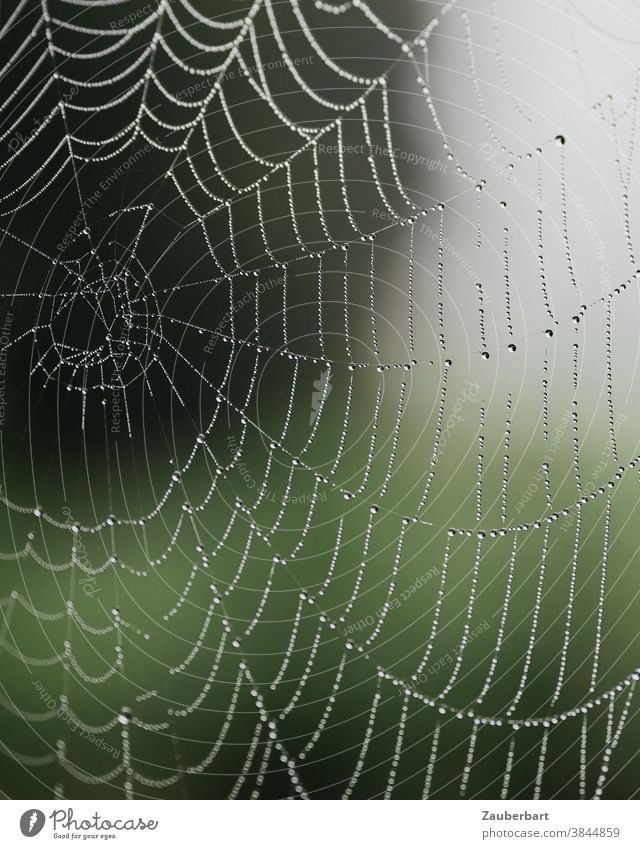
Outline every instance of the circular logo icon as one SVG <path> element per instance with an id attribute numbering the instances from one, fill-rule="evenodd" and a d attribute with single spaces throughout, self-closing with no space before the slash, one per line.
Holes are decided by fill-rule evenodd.
<path id="1" fill-rule="evenodd" d="M 41 831 L 44 826 L 46 818 L 44 813 L 38 809 L 29 809 L 22 814 L 20 821 L 20 828 L 23 835 L 27 837 L 31 837 L 35 836 Z"/>

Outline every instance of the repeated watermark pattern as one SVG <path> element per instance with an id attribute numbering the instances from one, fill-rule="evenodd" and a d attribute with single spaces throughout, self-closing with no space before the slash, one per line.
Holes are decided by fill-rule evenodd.
<path id="1" fill-rule="evenodd" d="M 600 235 L 591 216 L 584 203 L 581 194 L 573 196 L 572 201 L 585 228 L 592 242 L 600 269 L 600 276 L 602 288 L 605 294 L 609 294 L 613 291 L 613 286 L 611 278 L 611 266 L 607 261 L 604 241 Z M 612 302 L 612 312 L 615 308 L 615 302 Z"/>
<path id="2" fill-rule="evenodd" d="M 424 683 L 432 676 L 439 672 L 440 670 L 456 661 L 458 654 L 454 651 L 452 652 L 447 652 L 429 666 L 426 671 L 423 671 L 413 677 L 413 680 Z M 469 631 L 467 638 L 464 644 L 465 648 L 480 635 L 489 629 L 490 622 L 485 620 Z"/>
<path id="3" fill-rule="evenodd" d="M 559 423 L 556 427 L 549 443 L 547 451 L 532 480 L 516 505 L 516 513 L 520 513 L 523 508 L 529 503 L 538 490 L 540 481 L 544 479 L 550 468 L 557 453 L 560 442 L 568 426 L 571 416 L 570 411 L 566 409 Z"/>
<path id="4" fill-rule="evenodd" d="M 529 187 L 524 183 L 518 180 L 514 174 L 513 163 L 504 164 L 497 161 L 498 157 L 502 154 L 502 149 L 487 142 L 483 142 L 476 152 L 476 155 L 481 156 L 484 163 L 490 167 L 495 173 L 505 178 L 509 185 L 512 186 L 529 201 L 536 204 L 536 208 L 544 211 L 550 207 L 548 203 L 541 200 L 538 196 L 537 190 Z"/>
<path id="5" fill-rule="evenodd" d="M 480 388 L 479 384 L 466 379 L 464 388 L 453 404 L 452 410 L 442 430 L 434 456 L 438 456 L 442 455 L 451 435 L 457 424 L 464 421 L 462 414 L 463 407 L 466 402 L 476 403 L 478 397 Z"/>
<path id="6" fill-rule="evenodd" d="M 40 699 L 44 702 L 49 710 L 55 710 L 57 716 L 65 721 L 71 730 L 98 747 L 105 750 L 115 758 L 119 758 L 121 750 L 107 743 L 101 736 L 97 736 L 86 729 L 82 728 L 74 718 L 70 716 L 65 706 L 59 703 L 57 699 L 47 692 L 43 683 L 37 679 L 31 682 L 39 694 Z"/>
<path id="7" fill-rule="evenodd" d="M 129 315 L 125 315 L 123 326 L 118 337 L 114 342 L 112 348 L 112 352 L 113 361 L 117 368 L 110 374 L 111 398 L 111 433 L 120 433 L 122 416 L 125 412 L 125 406 L 124 395 L 125 391 L 121 374 L 117 367 L 118 361 L 127 355 L 130 331 L 132 326 L 132 320 Z"/>
<path id="8" fill-rule="evenodd" d="M 310 493 L 301 493 L 297 495 L 279 493 L 269 490 L 260 497 L 260 503 L 269 502 L 282 505 L 291 504 L 309 504 L 315 501 L 327 501 L 327 495 L 325 491 L 314 494 Z M 227 436 L 227 444 L 233 456 L 233 467 L 240 475 L 248 489 L 255 489 L 257 485 L 256 480 L 246 463 L 239 458 L 241 453 L 237 438 L 231 434 Z"/>
<path id="9" fill-rule="evenodd" d="M 233 308 L 224 314 L 212 332 L 210 337 L 204 348 L 205 353 L 213 353 L 213 349 L 231 321 L 232 316 L 237 314 L 247 305 L 255 301 L 256 296 L 261 295 L 278 285 L 283 283 L 283 277 L 271 278 L 264 282 L 259 282 L 254 290 L 248 291 L 233 304 Z"/>
<path id="10" fill-rule="evenodd" d="M 44 127 L 48 125 L 60 109 L 57 105 L 44 119 L 37 118 L 33 118 L 34 128 L 25 136 L 17 130 L 8 141 L 7 146 L 10 153 L 15 153 L 31 139 L 37 135 Z M 62 99 L 65 103 L 69 103 L 78 91 L 78 89 L 75 85 L 61 95 Z"/>
<path id="11" fill-rule="evenodd" d="M 62 253 L 74 240 L 77 234 L 84 229 L 86 222 L 86 211 L 94 207 L 103 196 L 104 192 L 135 164 L 138 160 L 152 149 L 150 144 L 146 143 L 133 153 L 123 162 L 115 168 L 113 172 L 100 182 L 99 187 L 93 193 L 84 199 L 80 210 L 61 241 L 55 248 Z"/>
<path id="12" fill-rule="evenodd" d="M 238 79 L 248 76 L 250 72 L 279 70 L 288 69 L 288 64 L 282 59 L 266 61 L 258 66 L 246 66 L 246 69 L 241 72 L 230 68 L 226 69 L 224 73 L 205 78 L 184 88 L 175 94 L 176 99 L 181 100 L 220 85 L 227 80 Z M 302 57 L 290 57 L 289 64 L 293 65 L 297 67 L 313 64 L 313 56 L 304 56 Z"/>
<path id="13" fill-rule="evenodd" d="M 400 608 L 404 602 L 408 601 L 411 596 L 440 573 L 439 569 L 434 566 L 416 579 L 408 588 L 398 595 L 394 595 L 388 603 L 388 607 L 381 608 L 373 614 L 370 614 L 345 628 L 344 635 L 348 635 L 372 625 L 378 620 L 382 614 L 392 609 Z"/>
<path id="14" fill-rule="evenodd" d="M 7 347 L 10 343 L 14 314 L 10 310 L 6 313 L 3 325 L 0 332 L 0 427 L 0 431 L 4 429 L 7 405 L 6 400 L 6 390 L 7 352 Z"/>
<path id="15" fill-rule="evenodd" d="M 337 144 L 318 143 L 317 149 L 320 154 L 324 153 L 335 154 L 344 153 L 367 154 L 367 156 L 382 156 L 395 159 L 413 165 L 422 166 L 429 171 L 439 171 L 447 174 L 448 164 L 438 159 L 434 159 L 425 154 L 405 150 L 399 146 L 391 148 L 382 146 L 378 144 Z"/>
<path id="16" fill-rule="evenodd" d="M 82 542 L 81 537 L 73 520 L 73 517 L 68 507 L 64 507 L 62 511 L 66 521 L 70 523 L 73 531 L 72 556 L 72 563 L 78 566 L 84 571 L 89 571 L 91 567 L 87 552 Z M 80 585 L 87 596 L 92 597 L 101 591 L 100 590 L 94 576 L 89 575 L 79 580 Z"/>
<path id="17" fill-rule="evenodd" d="M 583 493 L 589 493 L 593 492 L 602 476 L 610 466 L 611 459 L 614 453 L 614 446 L 613 441 L 610 437 L 606 442 L 600 454 L 598 462 L 591 473 L 589 478 L 581 483 L 581 488 Z M 613 436 L 617 436 L 621 426 L 627 419 L 627 415 L 619 414 L 613 424 Z M 560 531 L 564 534 L 573 524 L 573 520 L 571 516 L 566 517 L 560 526 Z M 575 506 L 571 511 L 575 513 L 576 509 Z M 604 487 L 601 492 L 605 492 Z"/>

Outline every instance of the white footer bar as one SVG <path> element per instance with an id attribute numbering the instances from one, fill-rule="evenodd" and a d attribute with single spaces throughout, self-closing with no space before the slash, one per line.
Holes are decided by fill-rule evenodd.
<path id="1" fill-rule="evenodd" d="M 177 849 L 200 847 L 279 849 L 296 844 L 305 849 L 358 849 L 365 846 L 383 849 L 400 845 L 427 849 L 445 847 L 511 849 L 518 847 L 605 847 L 609 849 L 640 848 L 640 801 L 560 801 L 467 801 L 361 801 L 270 802 L 178 801 L 4 801 L 0 803 L 0 846 L 6 849 L 77 845 L 112 846 L 116 849 L 150 846 Z"/>

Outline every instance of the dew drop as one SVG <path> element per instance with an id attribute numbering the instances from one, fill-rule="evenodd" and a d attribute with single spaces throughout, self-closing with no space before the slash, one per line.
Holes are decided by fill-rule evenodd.
<path id="1" fill-rule="evenodd" d="M 120 711 L 118 715 L 118 721 L 123 725 L 128 725 L 131 721 L 133 717 L 132 711 L 129 707 L 123 706 Z"/>

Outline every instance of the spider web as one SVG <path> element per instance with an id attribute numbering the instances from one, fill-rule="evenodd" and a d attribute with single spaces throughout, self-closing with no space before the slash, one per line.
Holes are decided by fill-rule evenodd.
<path id="1" fill-rule="evenodd" d="M 433 4 L 434 16 L 401 5 L 258 0 L 210 14 L 204 3 L 170 0 L 140 6 L 112 0 L 23 1 L 3 21 L 0 217 L 4 263 L 2 353 L 2 746 L 11 793 L 34 796 L 392 798 L 634 795 L 638 768 L 623 744 L 637 726 L 637 597 L 633 524 L 640 453 L 633 427 L 637 355 L 633 193 L 638 86 L 630 17 L 600 28 L 598 11 L 552 9 L 568 30 L 570 65 L 583 88 L 564 78 L 556 103 L 544 101 L 553 80 L 540 71 L 537 93 L 513 52 L 532 21 L 507 20 L 498 3 Z M 621 75 L 584 73 L 593 40 Z M 609 27 L 625 28 L 629 60 Z"/>

